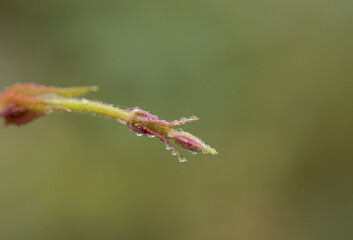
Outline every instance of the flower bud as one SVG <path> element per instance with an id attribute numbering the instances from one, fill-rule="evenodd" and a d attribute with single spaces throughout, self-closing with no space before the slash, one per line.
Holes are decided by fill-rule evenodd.
<path id="1" fill-rule="evenodd" d="M 58 110 L 71 111 L 64 106 L 49 101 L 49 99 L 56 97 L 64 98 L 69 97 L 77 96 L 91 91 L 95 91 L 96 87 L 67 88 L 61 88 L 49 87 L 32 84 L 18 84 L 5 90 L 0 97 L 0 117 L 4 117 L 6 125 L 12 124 L 17 125 L 23 125 L 36 119 L 42 116 L 50 113 L 54 110 Z"/>

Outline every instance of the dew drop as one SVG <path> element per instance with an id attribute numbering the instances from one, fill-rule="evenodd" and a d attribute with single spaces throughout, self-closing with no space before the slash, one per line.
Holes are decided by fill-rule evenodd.
<path id="1" fill-rule="evenodd" d="M 196 116 L 192 116 L 188 119 L 191 120 L 197 119 L 197 117 Z"/>
<path id="2" fill-rule="evenodd" d="M 172 149 L 171 148 L 171 146 L 167 144 L 166 144 L 165 148 L 168 150 Z"/>
<path id="3" fill-rule="evenodd" d="M 184 117 L 180 119 L 180 121 L 184 121 L 188 120 Z"/>
<path id="4" fill-rule="evenodd" d="M 178 158 L 179 162 L 186 162 L 186 159 L 184 157 L 180 157 Z"/>
<path id="5" fill-rule="evenodd" d="M 174 151 L 172 151 L 172 155 L 175 156 L 177 153 Z"/>
<path id="6" fill-rule="evenodd" d="M 192 151 L 192 154 L 195 155 L 198 153 L 196 151 Z"/>
<path id="7" fill-rule="evenodd" d="M 140 133 L 136 133 L 137 136 L 142 136 L 144 134 Z"/>

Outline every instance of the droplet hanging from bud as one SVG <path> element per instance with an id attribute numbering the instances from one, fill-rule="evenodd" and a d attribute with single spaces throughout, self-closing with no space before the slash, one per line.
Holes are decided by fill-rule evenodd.
<path id="1" fill-rule="evenodd" d="M 186 159 L 183 157 L 178 157 L 179 162 L 186 162 Z"/>

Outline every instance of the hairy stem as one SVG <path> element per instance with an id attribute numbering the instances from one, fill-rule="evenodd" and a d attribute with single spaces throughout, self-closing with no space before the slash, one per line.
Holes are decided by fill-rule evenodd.
<path id="1" fill-rule="evenodd" d="M 63 98 L 59 98 L 55 97 L 57 98 L 50 98 L 46 99 L 46 101 L 64 106 L 69 110 L 72 111 L 85 112 L 90 113 L 121 120 L 127 122 L 132 115 L 130 111 L 125 110 L 106 104 L 94 101 L 87 100 L 85 99 Z"/>

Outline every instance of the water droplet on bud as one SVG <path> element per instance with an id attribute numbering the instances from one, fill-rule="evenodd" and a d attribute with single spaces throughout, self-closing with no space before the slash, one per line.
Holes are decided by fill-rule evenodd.
<path id="1" fill-rule="evenodd" d="M 175 156 L 177 153 L 174 151 L 172 151 L 172 155 Z"/>
<path id="2" fill-rule="evenodd" d="M 180 119 L 180 121 L 184 121 L 188 120 L 184 117 Z"/>
<path id="3" fill-rule="evenodd" d="M 192 151 L 192 154 L 195 155 L 198 153 L 196 151 Z"/>
<path id="4" fill-rule="evenodd" d="M 178 158 L 179 162 L 186 162 L 186 159 L 184 157 L 180 157 Z"/>
<path id="5" fill-rule="evenodd" d="M 142 136 L 144 134 L 140 133 L 136 133 L 137 136 Z"/>
<path id="6" fill-rule="evenodd" d="M 192 116 L 188 119 L 191 120 L 197 119 L 197 117 L 196 116 Z"/>
<path id="7" fill-rule="evenodd" d="M 165 148 L 168 150 L 172 149 L 171 148 L 171 146 L 167 144 L 166 144 Z"/>
<path id="8" fill-rule="evenodd" d="M 149 134 L 145 135 L 149 138 L 152 138 L 156 136 L 152 134 L 151 134 Z"/>

